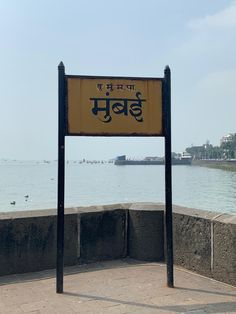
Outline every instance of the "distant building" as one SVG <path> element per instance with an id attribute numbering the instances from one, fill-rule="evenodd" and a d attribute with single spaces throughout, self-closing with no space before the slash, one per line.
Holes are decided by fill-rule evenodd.
<path id="1" fill-rule="evenodd" d="M 225 144 L 223 143 L 228 143 L 233 141 L 233 138 L 235 134 L 234 133 L 230 133 L 222 137 L 220 141 L 220 145 Z"/>
<path id="2" fill-rule="evenodd" d="M 117 155 L 116 160 L 122 161 L 121 160 L 123 161 L 126 160 L 126 155 L 120 155 L 122 156 L 118 156 Z"/>
<path id="3" fill-rule="evenodd" d="M 161 159 L 158 157 L 154 157 L 150 156 L 152 157 L 149 156 L 147 157 L 145 157 L 144 160 L 147 161 L 155 161 Z"/>

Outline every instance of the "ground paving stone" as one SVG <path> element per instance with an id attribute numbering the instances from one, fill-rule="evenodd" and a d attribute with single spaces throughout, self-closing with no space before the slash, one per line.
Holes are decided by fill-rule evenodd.
<path id="1" fill-rule="evenodd" d="M 55 294 L 55 270 L 49 271 L 0 277 L 0 314 L 12 313 L 16 314 L 33 313 L 65 314 L 82 313 L 120 314 L 137 313 L 141 314 L 164 313 L 236 313 L 236 288 L 192 273 L 175 267 L 175 289 L 166 287 L 166 265 L 158 263 L 143 263 L 129 259 L 85 265 L 79 265 L 65 268 L 64 287 L 64 294 Z"/>

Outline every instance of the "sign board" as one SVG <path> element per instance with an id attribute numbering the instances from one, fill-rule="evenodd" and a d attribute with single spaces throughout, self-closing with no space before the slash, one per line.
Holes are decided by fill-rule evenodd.
<path id="1" fill-rule="evenodd" d="M 143 79 L 113 78 L 97 77 L 93 78 L 81 77 L 73 77 L 67 76 L 67 135 L 79 135 L 120 136 L 128 135 L 151 136 L 160 136 L 163 134 L 162 117 L 163 112 L 162 103 L 162 79 Z"/>
<path id="2" fill-rule="evenodd" d="M 57 246 L 56 289 L 57 293 L 63 293 L 64 246 L 64 223 L 65 177 L 65 137 L 70 135 L 89 136 L 161 136 L 165 138 L 165 218 L 166 242 L 167 278 L 167 283 L 168 287 L 174 287 L 173 276 L 173 253 L 172 210 L 172 181 L 171 158 L 171 74 L 168 65 L 165 69 L 163 78 L 145 78 L 109 77 L 66 75 L 63 63 L 61 62 L 58 68 L 58 105 L 59 109 L 58 124 L 58 182 L 57 205 Z"/>

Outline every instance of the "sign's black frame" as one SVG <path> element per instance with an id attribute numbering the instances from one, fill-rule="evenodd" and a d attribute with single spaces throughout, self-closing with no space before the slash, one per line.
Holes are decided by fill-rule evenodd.
<path id="1" fill-rule="evenodd" d="M 57 249 L 56 272 L 56 293 L 63 293 L 64 254 L 64 209 L 65 187 L 65 136 L 71 135 L 74 136 L 79 134 L 68 134 L 67 107 L 67 78 L 71 78 L 75 77 L 80 78 L 107 78 L 139 80 L 141 79 L 158 80 L 162 81 L 162 135 L 148 135 L 142 134 L 137 136 L 160 136 L 165 138 L 165 219 L 166 241 L 167 285 L 169 287 L 174 287 L 173 260 L 173 234 L 172 211 L 172 176 L 171 153 L 171 72 L 169 66 L 166 66 L 163 78 L 125 77 L 97 76 L 88 76 L 66 75 L 64 64 L 61 62 L 58 67 L 58 181 L 57 204 Z M 104 136 L 134 136 L 126 134 L 118 135 L 111 134 L 101 135 Z M 101 136 L 98 134 L 89 134 L 89 136 Z"/>

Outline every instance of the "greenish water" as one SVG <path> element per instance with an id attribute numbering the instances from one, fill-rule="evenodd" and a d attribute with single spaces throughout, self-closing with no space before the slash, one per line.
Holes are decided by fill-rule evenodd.
<path id="1" fill-rule="evenodd" d="M 88 164 L 70 163 L 66 165 L 66 194 L 65 203 L 66 207 L 73 206 L 81 206 L 107 204 L 126 202 L 164 202 L 164 166 L 116 166 L 112 164 Z M 0 184 L 0 211 L 32 210 L 37 209 L 56 208 L 57 204 L 57 166 L 56 162 L 46 163 L 31 163 L 0 164 L 1 173 Z M 173 166 L 173 203 L 177 205 L 221 212 L 236 213 L 236 173 L 221 170 L 195 166 Z M 14 201 L 15 205 L 9 204 Z"/>

